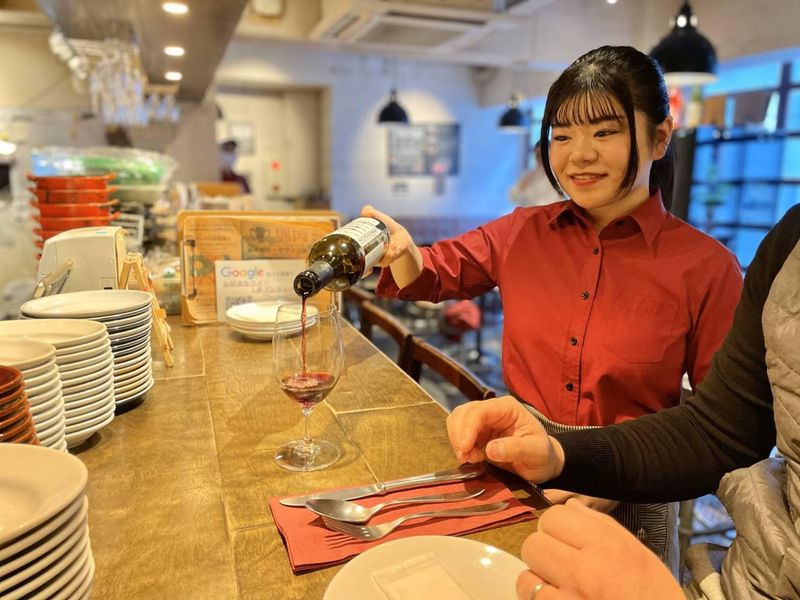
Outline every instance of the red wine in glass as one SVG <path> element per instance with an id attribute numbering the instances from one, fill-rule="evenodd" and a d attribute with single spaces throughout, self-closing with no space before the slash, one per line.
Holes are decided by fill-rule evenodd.
<path id="1" fill-rule="evenodd" d="M 299 403 L 306 409 L 312 408 L 325 398 L 336 383 L 336 379 L 331 373 L 307 371 L 287 376 L 281 382 L 281 387 L 288 396 Z"/>

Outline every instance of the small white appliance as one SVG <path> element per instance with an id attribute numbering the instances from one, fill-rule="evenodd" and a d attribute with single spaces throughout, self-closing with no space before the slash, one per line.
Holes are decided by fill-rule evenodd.
<path id="1" fill-rule="evenodd" d="M 121 272 L 127 253 L 125 241 L 125 231 L 120 226 L 107 226 L 74 229 L 62 232 L 45 241 L 39 265 L 38 280 L 42 281 L 47 275 L 53 273 L 68 260 L 72 260 L 72 267 L 60 292 L 67 292 L 106 289 L 117 289 Z"/>

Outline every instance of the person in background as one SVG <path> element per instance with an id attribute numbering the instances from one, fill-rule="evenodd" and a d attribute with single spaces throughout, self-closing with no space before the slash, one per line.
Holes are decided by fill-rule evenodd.
<path id="1" fill-rule="evenodd" d="M 504 316 L 502 362 L 504 381 L 511 392 L 551 433 L 620 422 L 679 404 L 682 376 L 686 372 L 693 387 L 704 378 L 730 324 L 742 287 L 741 270 L 733 254 L 712 238 L 669 214 L 673 175 L 670 143 L 672 128 L 667 89 L 657 63 L 634 48 L 605 46 L 584 54 L 565 70 L 549 90 L 540 137 L 542 164 L 554 188 L 561 188 L 571 200 L 520 209 L 453 239 L 440 241 L 427 248 L 418 248 L 404 228 L 388 216 L 368 206 L 361 213 L 384 221 L 392 238 L 379 265 L 384 266 L 376 291 L 381 296 L 434 302 L 475 297 L 497 286 L 502 298 Z M 677 566 L 675 527 L 678 508 L 657 504 L 622 504 L 601 498 L 580 497 L 589 506 L 611 513 L 673 566 Z M 562 502 L 575 494 L 552 489 L 547 493 L 552 502 Z"/>
<path id="2" fill-rule="evenodd" d="M 542 206 L 563 200 L 561 194 L 551 183 L 541 163 L 540 143 L 538 140 L 534 146 L 534 154 L 536 163 L 533 168 L 523 173 L 519 179 L 509 191 L 509 196 L 512 202 L 520 207 L 537 206 Z"/>
<path id="3" fill-rule="evenodd" d="M 721 576 L 700 561 L 686 594 L 693 598 L 797 598 L 800 591 L 800 532 L 797 517 L 800 512 L 800 220 L 800 205 L 794 206 L 763 240 L 749 268 L 732 328 L 714 359 L 712 369 L 686 404 L 613 426 L 550 435 L 512 396 L 458 406 L 447 419 L 448 436 L 459 462 L 479 462 L 486 459 L 535 483 L 634 501 L 671 501 L 695 497 L 716 491 L 732 518 L 738 532 L 721 564 Z M 535 533 L 524 542 L 521 555 L 531 568 L 518 579 L 517 589 L 520 600 L 567 598 L 629 600 L 678 598 L 677 585 L 643 545 L 605 518 L 571 503 L 546 510 Z M 777 446 L 778 456 L 770 458 L 772 447 Z"/>
<path id="4" fill-rule="evenodd" d="M 249 184 L 246 177 L 235 172 L 234 168 L 237 158 L 237 151 L 238 145 L 235 140 L 228 140 L 220 143 L 220 158 L 221 180 L 228 182 L 236 182 L 240 184 L 243 194 L 248 194 L 251 192 Z"/>

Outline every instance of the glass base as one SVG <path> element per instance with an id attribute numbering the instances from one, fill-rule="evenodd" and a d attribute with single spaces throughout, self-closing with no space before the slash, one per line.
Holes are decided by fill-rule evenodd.
<path id="1" fill-rule="evenodd" d="M 274 458 L 277 464 L 281 467 L 288 470 L 305 472 L 319 470 L 332 465 L 338 460 L 341 454 L 339 448 L 331 442 L 324 440 L 315 440 L 308 444 L 301 440 L 296 440 L 283 445 L 276 451 Z"/>

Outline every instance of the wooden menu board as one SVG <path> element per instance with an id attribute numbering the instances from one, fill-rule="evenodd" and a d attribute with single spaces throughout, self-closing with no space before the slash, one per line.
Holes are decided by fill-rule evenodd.
<path id="1" fill-rule="evenodd" d="M 178 243 L 181 254 L 181 314 L 185 322 L 197 324 L 218 321 L 215 265 L 216 261 L 236 261 L 258 259 L 305 259 L 312 244 L 325 235 L 337 229 L 341 220 L 337 212 L 306 210 L 287 212 L 183 211 L 178 214 Z M 334 294 L 324 290 L 312 298 L 311 302 L 320 308 L 335 301 Z M 290 287 L 278 299 L 298 299 Z"/>

